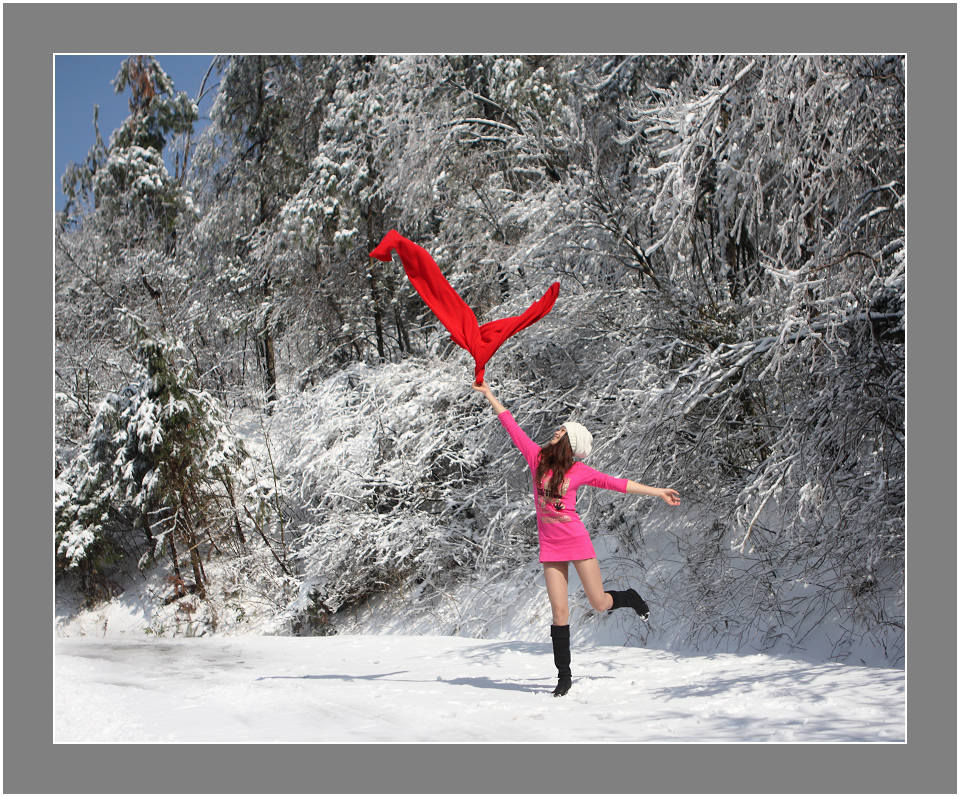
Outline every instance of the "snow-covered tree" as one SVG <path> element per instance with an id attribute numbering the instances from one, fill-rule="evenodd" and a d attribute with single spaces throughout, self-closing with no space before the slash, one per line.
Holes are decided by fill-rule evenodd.
<path id="1" fill-rule="evenodd" d="M 147 242 L 144 236 L 155 236 L 169 252 L 175 245 L 178 221 L 181 215 L 193 213 L 192 197 L 168 174 L 163 158 L 164 149 L 170 137 L 191 131 L 198 116 L 197 104 L 184 92 L 175 93 L 173 82 L 154 57 L 138 55 L 125 60 L 113 82 L 116 93 L 130 92 L 130 114 L 111 137 L 108 146 L 104 146 L 97 129 L 97 140 L 83 165 L 69 165 L 63 179 L 64 191 L 68 199 L 64 214 L 68 219 L 84 207 L 99 210 L 116 224 L 123 223 L 119 233 L 126 237 L 126 246 L 141 246 Z"/>
<path id="2" fill-rule="evenodd" d="M 192 179 L 204 215 L 194 237 L 194 254 L 207 279 L 211 294 L 235 309 L 227 326 L 221 314 L 208 305 L 198 322 L 206 331 L 231 336 L 231 357 L 224 363 L 213 353 L 211 367 L 219 370 L 230 368 L 229 380 L 240 383 L 246 369 L 246 344 L 253 344 L 268 403 L 277 398 L 277 339 L 283 321 L 277 317 L 277 252 L 269 241 L 278 214 L 288 197 L 298 188 L 314 146 L 320 111 L 300 73 L 304 59 L 285 56 L 257 56 L 222 56 L 215 60 L 221 82 L 210 112 L 211 123 L 197 143 Z M 290 86 L 299 86 L 296 97 Z"/>
<path id="3" fill-rule="evenodd" d="M 194 575 L 191 588 L 204 595 L 206 581 L 200 547 L 217 547 L 217 539 L 231 532 L 240 534 L 234 475 L 247 455 L 241 442 L 229 432 L 217 401 L 196 385 L 196 377 L 184 361 L 182 346 L 151 334 L 135 316 L 127 315 L 137 342 L 136 358 L 139 372 L 136 381 L 105 398 L 89 431 L 86 447 L 62 476 L 57 506 L 57 550 L 59 563 L 66 570 L 81 568 L 86 575 L 115 562 L 117 551 L 128 553 L 143 548 L 143 539 L 150 543 L 141 556 L 142 565 L 168 547 L 177 583 L 182 587 L 181 559 L 187 556 Z"/>
<path id="4" fill-rule="evenodd" d="M 130 92 L 130 114 L 104 144 L 94 108 L 95 143 L 83 165 L 71 164 L 61 179 L 68 202 L 57 223 L 55 257 L 58 413 L 74 441 L 94 418 L 94 409 L 112 385 L 128 377 L 132 363 L 118 343 L 125 333 L 117 322 L 117 310 L 127 306 L 157 328 L 177 327 L 183 299 L 183 287 L 191 282 L 175 255 L 178 241 L 196 220 L 191 194 L 167 172 L 163 157 L 168 140 L 191 129 L 197 117 L 197 104 L 183 92 L 175 92 L 173 82 L 152 56 L 137 56 L 124 60 L 113 83 L 116 93 Z"/>
<path id="5" fill-rule="evenodd" d="M 644 358 L 661 369 L 657 429 L 668 438 L 672 474 L 716 507 L 722 533 L 683 540 L 688 562 L 715 564 L 689 579 L 696 589 L 710 587 L 713 603 L 738 602 L 746 591 L 757 597 L 749 627 L 799 640 L 822 617 L 835 611 L 848 619 L 850 635 L 871 631 L 894 639 L 902 625 L 903 510 L 904 84 L 901 57 L 745 57 L 694 57 L 671 86 L 646 94 L 631 105 L 623 145 L 632 153 L 630 190 L 617 201 L 614 189 L 596 180 L 586 220 L 653 291 L 644 303 L 637 333 L 647 338 Z"/>
<path id="6" fill-rule="evenodd" d="M 402 353 L 408 341 L 405 321 L 395 299 L 397 281 L 366 256 L 386 230 L 385 209 L 389 201 L 383 190 L 383 174 L 396 155 L 393 138 L 385 132 L 396 124 L 395 115 L 400 83 L 393 69 L 398 59 L 367 56 L 343 56 L 313 59 L 302 78 L 310 81 L 315 95 L 322 100 L 323 116 L 309 168 L 296 194 L 284 205 L 272 243 L 284 270 L 277 275 L 288 287 L 305 291 L 311 302 L 305 309 L 301 302 L 283 302 L 280 309 L 290 330 L 301 328 L 304 322 L 314 325 L 315 344 L 305 357 L 306 373 L 327 370 L 320 365 L 324 360 L 340 364 L 357 359 L 391 360 L 394 351 Z"/>

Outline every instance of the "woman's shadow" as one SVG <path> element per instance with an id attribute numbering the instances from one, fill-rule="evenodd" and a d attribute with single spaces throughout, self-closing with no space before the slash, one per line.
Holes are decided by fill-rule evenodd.
<path id="1" fill-rule="evenodd" d="M 389 676 L 402 675 L 408 671 L 395 671 L 384 673 L 365 675 L 352 675 L 338 674 L 291 676 L 262 676 L 257 678 L 258 681 L 279 679 L 292 680 L 338 680 L 347 682 L 366 681 L 383 681 L 403 683 L 442 683 L 454 686 L 469 686 L 482 689 L 494 689 L 535 693 L 552 693 L 553 684 L 545 679 L 527 679 L 516 681 L 500 681 L 485 676 L 452 678 L 437 677 L 433 680 L 394 678 Z M 599 678 L 608 678 L 612 676 L 577 676 L 582 680 L 595 680 Z"/>

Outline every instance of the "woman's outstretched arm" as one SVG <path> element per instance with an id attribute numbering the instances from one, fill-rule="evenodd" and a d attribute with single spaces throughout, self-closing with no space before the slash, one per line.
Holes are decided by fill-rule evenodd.
<path id="1" fill-rule="evenodd" d="M 626 492 L 629 494 L 637 494 L 653 496 L 660 498 L 670 505 L 675 506 L 680 504 L 680 497 L 678 492 L 670 488 L 659 488 L 648 486 L 628 479 Z"/>
<path id="2" fill-rule="evenodd" d="M 638 494 L 658 497 L 673 506 L 679 505 L 680 501 L 679 493 L 673 489 L 652 487 L 627 479 L 613 477 L 592 468 L 581 462 L 581 470 L 587 475 L 583 482 L 593 486 L 631 494 Z"/>

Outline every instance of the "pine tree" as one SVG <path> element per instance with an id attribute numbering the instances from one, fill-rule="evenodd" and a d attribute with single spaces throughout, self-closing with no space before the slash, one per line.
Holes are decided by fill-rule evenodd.
<path id="1" fill-rule="evenodd" d="M 68 200 L 64 212 L 65 219 L 75 218 L 75 210 L 91 204 L 116 223 L 122 222 L 120 232 L 128 246 L 143 245 L 146 235 L 155 236 L 169 253 L 175 247 L 177 222 L 180 216 L 193 210 L 192 199 L 168 173 L 162 156 L 170 136 L 191 131 L 198 117 L 197 104 L 184 92 L 174 93 L 174 84 L 153 56 L 137 55 L 124 60 L 112 84 L 117 94 L 130 89 L 130 114 L 112 135 L 108 146 L 104 146 L 98 130 L 96 143 L 82 166 L 70 164 L 63 178 L 63 187 Z"/>
<path id="2" fill-rule="evenodd" d="M 141 557 L 141 566 L 168 547 L 178 589 L 188 588 L 180 567 L 186 556 L 194 576 L 189 588 L 204 596 L 206 580 L 200 548 L 216 548 L 215 528 L 237 528 L 234 489 L 235 474 L 247 453 L 227 429 L 218 402 L 197 387 L 196 376 L 184 363 L 182 345 L 154 335 L 133 314 L 126 315 L 136 341 L 137 381 L 105 399 L 89 432 L 87 446 L 60 480 L 64 483 L 57 505 L 57 549 L 60 568 L 91 575 L 118 561 L 121 555 L 143 547 L 143 539 L 151 544 Z"/>
<path id="3" fill-rule="evenodd" d="M 123 338 L 116 311 L 126 306 L 157 328 L 182 326 L 189 311 L 183 300 L 193 282 L 177 249 L 196 219 L 191 193 L 167 172 L 163 156 L 171 137 L 190 131 L 197 117 L 197 105 L 183 92 L 175 92 L 172 81 L 152 56 L 136 56 L 124 60 L 113 83 L 116 93 L 130 92 L 130 114 L 104 144 L 94 108 L 95 142 L 83 164 L 69 165 L 61 180 L 68 199 L 56 228 L 57 391 L 62 398 L 57 411 L 78 437 L 94 417 L 94 409 L 111 385 L 128 375 L 129 360 L 124 352 L 117 352 L 116 341 Z"/>

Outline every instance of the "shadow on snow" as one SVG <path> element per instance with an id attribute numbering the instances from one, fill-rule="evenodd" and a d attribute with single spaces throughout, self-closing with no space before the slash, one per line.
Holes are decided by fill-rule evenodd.
<path id="1" fill-rule="evenodd" d="M 485 676 L 452 678 L 444 678 L 438 677 L 434 680 L 393 678 L 389 676 L 404 674 L 409 671 L 396 671 L 384 673 L 363 675 L 330 674 L 322 675 L 282 676 L 259 676 L 256 681 L 275 680 L 336 680 L 348 682 L 367 681 L 385 681 L 393 683 L 417 683 L 421 684 L 440 683 L 456 686 L 470 686 L 483 689 L 493 689 L 537 693 L 552 693 L 555 681 L 548 679 L 519 679 L 515 681 L 498 681 Z M 590 681 L 613 678 L 611 676 L 584 676 L 574 676 L 574 685 L 578 681 Z"/>

